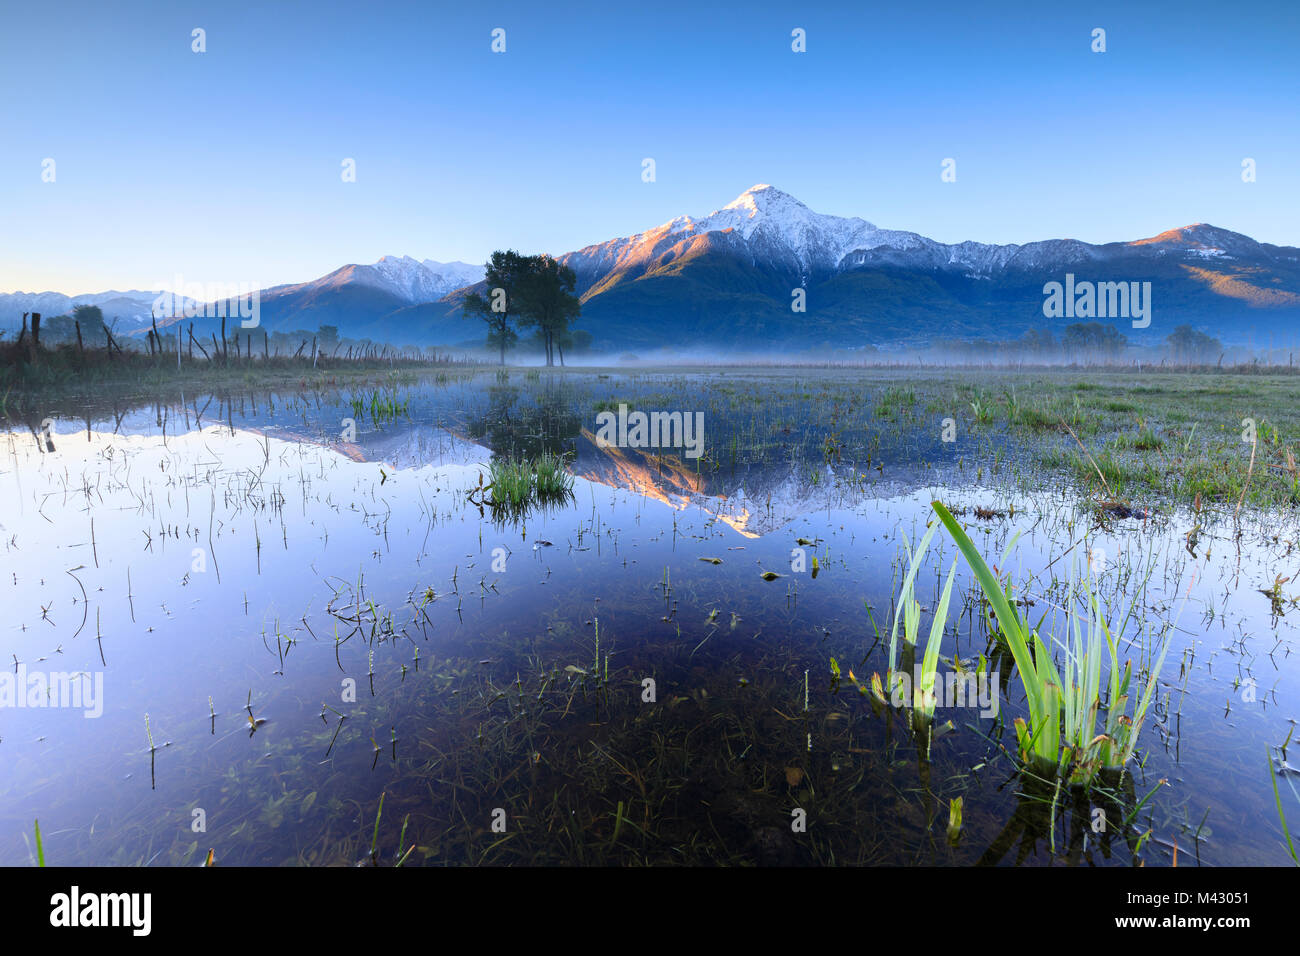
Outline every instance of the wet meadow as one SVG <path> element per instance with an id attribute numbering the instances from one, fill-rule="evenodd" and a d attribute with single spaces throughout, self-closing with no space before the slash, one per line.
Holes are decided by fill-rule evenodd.
<path id="1" fill-rule="evenodd" d="M 0 583 L 4 596 L 0 729 L 0 863 L 118 865 L 1292 865 L 1300 826 L 1300 654 L 1300 501 L 1298 377 L 1281 368 L 1225 371 L 751 367 L 566 369 L 445 367 L 289 378 L 6 392 L 0 410 Z M 703 450 L 603 440 L 597 417 L 638 411 L 703 415 Z"/>

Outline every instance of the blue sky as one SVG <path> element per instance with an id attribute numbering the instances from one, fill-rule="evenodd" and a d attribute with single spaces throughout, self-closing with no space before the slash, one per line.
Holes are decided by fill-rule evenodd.
<path id="1" fill-rule="evenodd" d="M 850 215 L 946 241 L 1020 242 L 1066 236 L 1093 242 L 1137 238 L 1200 220 L 1279 244 L 1300 245 L 1300 4 L 1102 3 L 647 3 L 318 3 L 6 3 L 0 32 L 0 291 L 87 291 L 157 287 L 159 280 L 272 283 L 311 279 L 348 262 L 370 262 L 385 254 L 481 262 L 494 247 L 559 253 L 659 224 L 679 214 L 706 215 L 757 182 L 773 183 L 821 212 Z M 1094 27 L 1107 30 L 1107 53 L 1089 50 Z M 807 53 L 790 51 L 793 28 L 807 30 Z M 940 182 L 940 162 L 956 159 L 957 182 Z M 491 30 L 506 29 L 506 53 L 491 53 Z M 206 29 L 207 53 L 190 51 L 194 27 Z M 1244 157 L 1257 160 L 1257 182 L 1240 181 Z M 357 182 L 341 181 L 343 159 L 357 160 Z M 644 157 L 656 159 L 657 181 L 640 179 Z M 45 158 L 55 159 L 55 183 L 40 181 Z"/>

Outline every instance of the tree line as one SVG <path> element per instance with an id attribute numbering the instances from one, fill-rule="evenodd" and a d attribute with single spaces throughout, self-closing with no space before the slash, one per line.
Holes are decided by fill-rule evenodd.
<path id="1" fill-rule="evenodd" d="M 580 315 L 580 302 L 575 293 L 576 277 L 572 269 L 548 255 L 524 256 L 513 250 L 499 250 L 492 253 L 485 270 L 485 293 L 473 292 L 466 295 L 463 304 L 464 315 L 478 317 L 487 324 L 487 347 L 499 349 L 501 365 L 505 365 L 506 350 L 518 342 L 518 330 L 534 328 L 546 357 L 546 365 L 564 364 L 564 348 L 591 338 L 570 328 L 570 323 Z"/>
<path id="2" fill-rule="evenodd" d="M 1113 326 L 1098 322 L 1068 324 L 1059 338 L 1049 329 L 1031 329 L 1017 339 L 996 341 L 986 340 L 938 340 L 933 345 L 933 349 L 961 355 L 996 355 L 1045 359 L 1070 357 L 1113 360 L 1121 356 L 1129 346 L 1129 338 Z M 1223 353 L 1224 347 L 1220 340 L 1197 330 L 1189 325 L 1180 325 L 1164 338 L 1165 346 L 1174 361 L 1186 364 L 1204 364 L 1212 362 Z"/>

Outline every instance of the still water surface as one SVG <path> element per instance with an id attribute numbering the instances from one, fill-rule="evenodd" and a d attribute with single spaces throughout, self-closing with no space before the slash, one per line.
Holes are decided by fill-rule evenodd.
<path id="1" fill-rule="evenodd" d="M 932 438 L 882 430 L 852 464 L 801 436 L 729 434 L 702 461 L 595 445 L 591 396 L 523 381 L 506 388 L 475 382 L 405 388 L 408 412 L 383 423 L 355 417 L 345 394 L 229 396 L 57 416 L 46 433 L 16 423 L 0 437 L 0 580 L 9 698 L 0 709 L 0 864 L 28 865 L 35 817 L 51 864 L 199 864 L 210 847 L 222 865 L 353 864 L 368 858 L 383 793 L 375 858 L 380 864 L 503 863 L 1172 863 L 1219 865 L 1286 864 L 1272 782 L 1300 821 L 1293 766 L 1282 753 L 1300 701 L 1294 622 L 1259 592 L 1300 564 L 1288 534 L 1265 515 L 1202 531 L 1193 549 L 1184 535 L 1195 523 L 1176 508 L 1098 525 L 1060 480 L 989 463 L 1016 457 L 1010 441 L 942 447 Z M 920 539 L 935 498 L 959 510 L 990 561 L 1018 536 L 1007 562 L 1034 619 L 1050 612 L 1078 554 L 1090 557 L 1112 616 L 1141 596 L 1124 651 L 1138 670 L 1165 637 L 1173 642 L 1132 772 L 1116 801 L 1040 793 L 1016 775 L 1010 721 L 1024 711 L 1017 679 L 1003 683 L 999 717 L 940 707 L 936 722 L 953 724 L 926 749 L 896 713 L 877 713 L 846 679 L 882 671 L 906 542 Z M 573 500 L 507 519 L 468 500 L 493 453 L 566 451 L 575 477 Z M 943 640 L 944 671 L 993 655 L 968 571 L 958 564 L 958 606 Z M 940 534 L 927 557 L 917 596 L 930 609 L 957 549 Z M 955 846 L 945 838 L 950 798 L 964 797 L 965 828 Z M 80 706 L 57 706 L 59 676 L 84 690 Z"/>

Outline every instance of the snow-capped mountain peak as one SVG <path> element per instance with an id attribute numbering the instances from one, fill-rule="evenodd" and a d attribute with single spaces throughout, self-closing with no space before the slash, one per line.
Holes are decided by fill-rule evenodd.
<path id="1" fill-rule="evenodd" d="M 760 184 L 747 190 L 731 202 L 707 217 L 711 228 L 734 228 L 747 238 L 766 224 L 779 227 L 780 231 L 797 244 L 797 233 L 832 227 L 837 223 L 851 222 L 858 226 L 874 227 L 860 219 L 845 220 L 838 217 L 818 215 L 794 197 L 770 185 Z"/>
<path id="2" fill-rule="evenodd" d="M 483 267 L 460 262 L 440 263 L 434 260 L 419 261 L 409 256 L 384 255 L 372 265 L 355 267 L 356 277 L 375 287 L 380 288 L 412 303 L 435 301 L 450 292 L 481 280 L 483 276 Z"/>
<path id="3" fill-rule="evenodd" d="M 793 196 L 769 184 L 756 184 L 723 207 L 698 220 L 686 215 L 672 220 L 655 229 L 614 242 L 622 245 L 618 258 L 627 252 L 661 246 L 664 241 L 677 242 L 684 234 L 733 233 L 749 244 L 756 255 L 765 259 L 782 262 L 804 274 L 838 268 L 842 260 L 852 251 L 883 246 L 899 249 L 914 248 L 927 241 L 913 233 L 881 229 L 861 218 L 848 218 L 817 213 Z"/>
<path id="4" fill-rule="evenodd" d="M 778 214 L 789 211 L 794 207 L 808 209 L 805 205 L 794 197 L 768 184 L 757 184 L 744 192 L 731 202 L 724 206 L 723 210 L 741 210 L 752 218 L 769 213 Z"/>
<path id="5" fill-rule="evenodd" d="M 789 276 L 800 284 L 846 271 L 881 267 L 956 272 L 971 278 L 988 279 L 1010 270 L 1042 272 L 1105 262 L 1127 253 L 1194 260 L 1212 257 L 1247 258 L 1258 255 L 1262 247 L 1247 237 L 1200 223 L 1136 242 L 1098 245 L 1067 239 L 1002 245 L 968 241 L 946 244 L 909 231 L 883 229 L 863 219 L 816 213 L 801 201 L 770 184 L 760 183 L 746 190 L 730 202 L 704 217 L 680 216 L 652 229 L 580 249 L 561 258 L 577 272 L 582 288 L 600 292 L 621 280 L 669 266 L 692 247 L 741 256 L 754 266 Z"/>
<path id="6" fill-rule="evenodd" d="M 449 291 L 471 285 L 483 280 L 485 271 L 483 265 L 466 263 L 458 260 L 443 263 L 426 258 L 421 264 L 435 273 L 444 277 L 450 285 Z"/>

